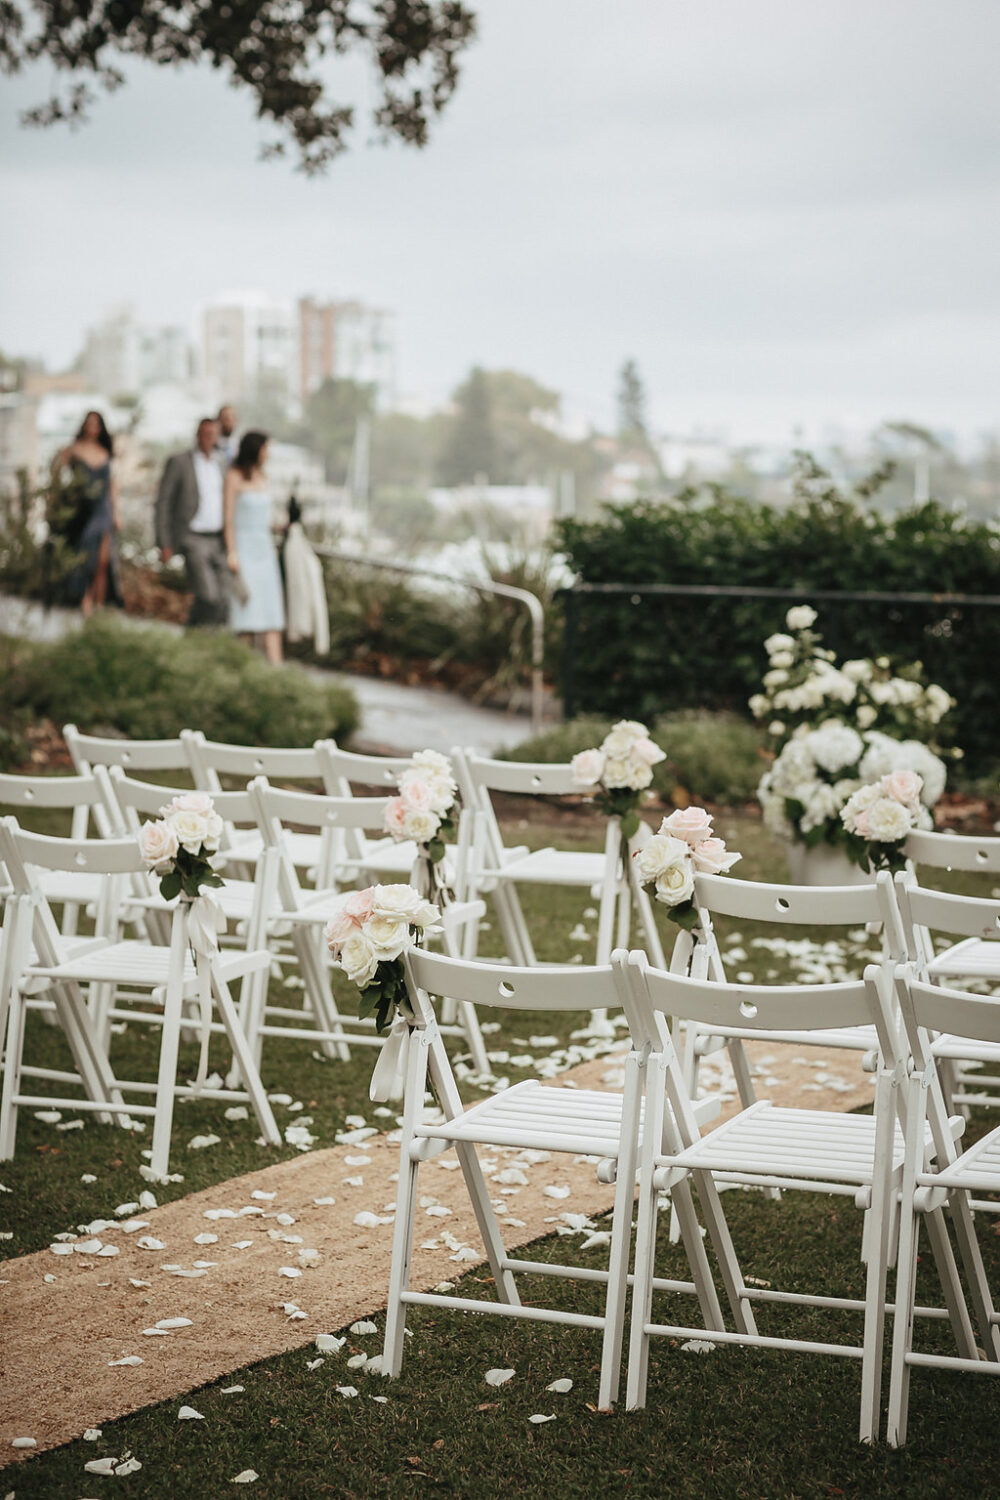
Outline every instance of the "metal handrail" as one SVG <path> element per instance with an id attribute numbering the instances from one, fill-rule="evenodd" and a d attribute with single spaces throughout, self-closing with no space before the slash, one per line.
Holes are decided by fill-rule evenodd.
<path id="1" fill-rule="evenodd" d="M 453 585 L 457 584 L 481 593 L 509 598 L 524 605 L 529 612 L 532 634 L 531 669 L 531 718 L 533 731 L 538 734 L 543 726 L 544 689 L 543 684 L 544 650 L 544 612 L 540 599 L 530 591 L 507 584 L 453 576 L 427 567 L 345 552 L 324 544 L 313 544 L 313 550 L 319 556 L 367 567 L 432 578 Z"/>

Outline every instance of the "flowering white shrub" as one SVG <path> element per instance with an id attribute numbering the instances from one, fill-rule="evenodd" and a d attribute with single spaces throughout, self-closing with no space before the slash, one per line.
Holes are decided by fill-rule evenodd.
<path id="1" fill-rule="evenodd" d="M 666 758 L 664 751 L 651 740 L 647 726 L 639 722 L 623 720 L 615 724 L 599 747 L 583 751 L 574 756 L 571 763 L 574 783 L 586 794 L 592 796 L 603 812 L 620 819 L 622 835 L 627 839 L 633 836 L 639 825 L 638 808 L 642 793 L 653 781 L 652 767 Z"/>
<path id="2" fill-rule="evenodd" d="M 405 977 L 401 957 L 417 940 L 438 932 L 439 909 L 408 884 L 376 885 L 365 890 L 348 892 L 339 899 L 323 932 L 335 963 L 361 991 L 360 1017 L 375 1016 L 377 1032 L 384 1032 L 394 1007 L 407 1007 Z"/>
<path id="3" fill-rule="evenodd" d="M 385 831 L 397 842 L 413 840 L 432 862 L 437 863 L 445 856 L 444 837 L 456 832 L 457 786 L 449 758 L 433 750 L 424 750 L 413 755 L 410 764 L 398 779 L 399 794 L 388 801 L 384 821 Z"/>
<path id="4" fill-rule="evenodd" d="M 203 888 L 221 886 L 223 882 L 213 869 L 209 857 L 219 850 L 223 824 L 208 793 L 191 791 L 180 793 L 162 810 L 158 821 L 144 823 L 137 836 L 141 857 L 153 872 L 159 874 L 161 895 L 168 901 L 180 895 L 194 901 Z"/>
<path id="5" fill-rule="evenodd" d="M 666 906 L 668 918 L 680 926 L 691 929 L 698 925 L 699 918 L 693 899 L 695 874 L 724 874 L 742 857 L 739 853 L 727 851 L 724 841 L 713 834 L 711 815 L 701 808 L 691 807 L 675 812 L 664 818 L 659 829 L 633 857 L 636 875 L 640 884 L 650 889 L 656 900 Z"/>

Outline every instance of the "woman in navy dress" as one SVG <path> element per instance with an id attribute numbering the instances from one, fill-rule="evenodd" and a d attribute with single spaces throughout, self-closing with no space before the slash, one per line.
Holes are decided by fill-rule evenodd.
<path id="1" fill-rule="evenodd" d="M 112 465 L 113 443 L 101 413 L 88 411 L 73 443 L 60 452 L 52 466 L 57 478 L 69 469 L 69 481 L 58 488 L 59 515 L 55 520 L 53 529 L 65 538 L 70 549 L 80 558 L 63 582 L 62 591 L 67 603 L 79 606 L 85 616 L 106 603 L 123 604 L 117 573 L 116 535 L 120 527 L 118 492 Z"/>
<path id="2" fill-rule="evenodd" d="M 285 625 L 284 601 L 277 554 L 272 535 L 272 501 L 265 474 L 268 438 L 263 432 L 247 431 L 241 439 L 237 456 L 227 473 L 224 490 L 224 534 L 228 565 L 236 580 L 230 606 L 230 628 L 246 638 L 260 637 L 266 659 L 275 664 L 282 662 L 282 637 Z"/>

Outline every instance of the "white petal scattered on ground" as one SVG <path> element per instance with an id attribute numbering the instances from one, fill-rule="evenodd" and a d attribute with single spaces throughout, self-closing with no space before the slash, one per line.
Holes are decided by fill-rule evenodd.
<path id="1" fill-rule="evenodd" d="M 355 1187 L 363 1186 L 364 1182 L 363 1175 L 353 1175 L 342 1178 L 343 1184 Z"/>
<path id="2" fill-rule="evenodd" d="M 356 1336 L 360 1336 L 374 1334 L 378 1331 L 376 1324 L 369 1320 L 359 1320 L 350 1326 L 349 1332 Z"/>
<path id="3" fill-rule="evenodd" d="M 226 1109 L 224 1113 L 225 1118 L 230 1121 L 238 1121 L 247 1120 L 249 1116 L 247 1107 L 242 1105 L 235 1105 Z"/>
<path id="4" fill-rule="evenodd" d="M 271 1103 L 287 1106 L 292 1102 L 292 1095 L 283 1093 L 272 1093 L 267 1096 Z"/>
<path id="5" fill-rule="evenodd" d="M 37 1440 L 31 1437 L 23 1436 L 12 1439 L 11 1443 L 11 1447 L 17 1449 L 30 1449 L 37 1446 Z"/>
<path id="6" fill-rule="evenodd" d="M 100 1258 L 112 1258 L 117 1256 L 120 1252 L 119 1247 L 105 1243 L 97 1253 Z"/>
<path id="7" fill-rule="evenodd" d="M 285 1143 L 302 1151 L 308 1151 L 318 1138 L 310 1132 L 304 1123 L 287 1126 L 284 1135 Z"/>
<path id="8" fill-rule="evenodd" d="M 543 1414 L 537 1413 L 529 1416 L 528 1421 L 533 1424 L 538 1425 L 546 1423 L 556 1419 L 554 1414 Z"/>
<path id="9" fill-rule="evenodd" d="M 193 1242 L 199 1245 L 217 1244 L 219 1236 L 213 1233 L 203 1232 L 195 1236 Z"/>
<path id="10" fill-rule="evenodd" d="M 205 1420 L 202 1414 L 192 1407 L 186 1405 L 182 1405 L 177 1414 L 177 1420 Z"/>
<path id="11" fill-rule="evenodd" d="M 166 1248 L 165 1243 L 151 1236 L 142 1236 L 136 1243 L 139 1249 L 154 1251 L 160 1251 Z"/>
<path id="12" fill-rule="evenodd" d="M 53 1110 L 42 1110 L 34 1112 L 34 1117 L 42 1123 L 51 1124 L 56 1123 L 62 1119 L 61 1112 Z"/>
<path id="13" fill-rule="evenodd" d="M 235 1385 L 221 1389 L 220 1393 L 224 1395 L 243 1393 L 246 1388 L 242 1385 Z"/>
<path id="14" fill-rule="evenodd" d="M 102 1242 L 96 1238 L 87 1238 L 89 1239 L 78 1240 L 73 1243 L 73 1248 L 76 1253 L 85 1254 L 97 1254 L 102 1247 Z"/>
<path id="15" fill-rule="evenodd" d="M 561 1394 L 569 1392 L 573 1386 L 573 1380 L 565 1377 L 554 1381 L 546 1387 L 547 1391 Z"/>
<path id="16" fill-rule="evenodd" d="M 498 1387 L 508 1382 L 515 1375 L 515 1370 L 511 1368 L 506 1369 L 496 1368 L 487 1371 L 484 1378 L 486 1383 L 493 1387 Z"/>
<path id="17" fill-rule="evenodd" d="M 196 1270 L 205 1270 L 215 1266 L 219 1263 L 212 1261 L 198 1260 L 193 1263 Z"/>
<path id="18" fill-rule="evenodd" d="M 315 1347 L 319 1353 L 336 1353 L 342 1348 L 346 1341 L 344 1337 L 338 1337 L 331 1334 L 319 1334 L 315 1340 Z"/>
<path id="19" fill-rule="evenodd" d="M 448 1281 L 444 1281 L 437 1284 L 432 1290 L 438 1294 L 444 1294 L 455 1289 L 455 1283 Z"/>
<path id="20" fill-rule="evenodd" d="M 117 1218 L 125 1218 L 130 1217 L 138 1212 L 139 1208 L 138 1202 L 121 1203 L 114 1211 Z"/>
<path id="21" fill-rule="evenodd" d="M 87 1428 L 83 1434 L 83 1440 L 89 1442 L 98 1441 L 102 1435 L 102 1429 L 96 1428 Z"/>
<path id="22" fill-rule="evenodd" d="M 204 1211 L 202 1216 L 211 1221 L 217 1221 L 223 1219 L 235 1219 L 237 1216 L 236 1211 L 226 1208 L 221 1209 L 212 1209 Z"/>
<path id="23" fill-rule="evenodd" d="M 91 1184 L 97 1181 L 96 1175 L 89 1173 L 81 1174 L 81 1182 L 85 1184 Z M 10 1191 L 9 1189 L 5 1189 L 5 1191 Z"/>
<path id="24" fill-rule="evenodd" d="M 433 1217 L 445 1217 L 451 1215 L 452 1210 L 445 1205 L 437 1204 L 432 1204 L 425 1209 L 425 1215 Z"/>
<path id="25" fill-rule="evenodd" d="M 297 1267 L 284 1266 L 279 1268 L 278 1274 L 289 1279 L 295 1279 L 301 1277 L 303 1273 L 301 1269 Z"/>
<path id="26" fill-rule="evenodd" d="M 471 1247 L 465 1246 L 460 1246 L 449 1258 L 451 1261 L 461 1263 L 466 1262 L 471 1263 L 477 1261 L 479 1258 L 478 1252 Z"/>
<path id="27" fill-rule="evenodd" d="M 368 1165 L 372 1159 L 369 1155 L 363 1154 L 347 1154 L 344 1158 L 345 1164 L 352 1167 Z"/>
<path id="28" fill-rule="evenodd" d="M 140 1470 L 143 1467 L 140 1461 L 129 1455 L 124 1461 L 117 1465 L 114 1470 L 115 1477 L 126 1477 L 131 1474 Z"/>
<path id="29" fill-rule="evenodd" d="M 381 1216 L 373 1214 L 369 1211 L 362 1211 L 354 1216 L 353 1223 L 359 1227 L 372 1228 L 392 1222 L 392 1215 Z"/>
<path id="30" fill-rule="evenodd" d="M 706 1340 L 693 1339 L 685 1342 L 680 1346 L 682 1351 L 700 1354 L 712 1352 L 716 1349 L 716 1344 Z"/>
<path id="31" fill-rule="evenodd" d="M 259 1189 L 255 1189 L 250 1193 L 251 1198 L 256 1201 L 273 1201 L 277 1195 L 277 1191 L 267 1191 Z"/>
<path id="32" fill-rule="evenodd" d="M 345 1117 L 345 1124 L 353 1129 L 362 1128 L 366 1127 L 366 1122 L 365 1118 L 359 1115 L 349 1115 Z"/>
<path id="33" fill-rule="evenodd" d="M 336 1202 L 336 1198 L 332 1196 L 328 1196 L 324 1197 L 314 1198 L 313 1203 L 317 1206 L 333 1206 Z"/>
<path id="34" fill-rule="evenodd" d="M 313 1248 L 304 1248 L 298 1250 L 298 1258 L 301 1265 L 305 1268 L 309 1268 L 314 1267 L 320 1263 L 321 1257 L 320 1252 Z"/>
<path id="35" fill-rule="evenodd" d="M 560 1200 L 570 1197 L 571 1188 L 567 1185 L 548 1185 L 543 1190 L 543 1195 L 549 1198 Z"/>
<path id="36" fill-rule="evenodd" d="M 306 1367 L 308 1371 L 313 1371 L 326 1363 L 325 1359 L 321 1357 L 306 1362 Z"/>
<path id="37" fill-rule="evenodd" d="M 207 1134 L 205 1135 L 197 1135 L 188 1142 L 188 1149 L 193 1150 L 197 1150 L 206 1149 L 221 1142 L 221 1138 L 213 1134 Z"/>
<path id="38" fill-rule="evenodd" d="M 155 1327 L 149 1327 L 142 1330 L 142 1334 L 145 1336 L 169 1336 L 169 1330 Z"/>
<path id="39" fill-rule="evenodd" d="M 142 1279 L 129 1277 L 129 1284 L 135 1288 L 146 1289 L 151 1287 L 152 1283 Z"/>
<path id="40" fill-rule="evenodd" d="M 50 1284 L 55 1283 L 57 1279 L 55 1275 L 51 1273 L 45 1273 L 43 1276 L 43 1282 Z"/>
<path id="41" fill-rule="evenodd" d="M 175 1317 L 160 1320 L 156 1323 L 156 1327 L 161 1330 L 170 1330 L 193 1326 L 192 1320 L 182 1317 Z"/>
<path id="42" fill-rule="evenodd" d="M 58 1256 L 65 1256 L 72 1255 L 73 1249 L 71 1244 L 55 1243 L 50 1245 L 50 1252 Z"/>
<path id="43" fill-rule="evenodd" d="M 88 1461 L 84 1466 L 85 1472 L 106 1476 L 114 1474 L 118 1459 L 111 1457 Z"/>
<path id="44" fill-rule="evenodd" d="M 148 1227 L 150 1221 L 140 1218 L 136 1218 L 121 1222 L 120 1227 L 125 1234 L 131 1234 L 136 1232 L 141 1229 Z"/>
<path id="45" fill-rule="evenodd" d="M 259 1477 L 258 1472 L 250 1468 L 242 1471 L 231 1480 L 230 1483 L 243 1484 L 247 1484 L 255 1482 Z"/>
<path id="46" fill-rule="evenodd" d="M 249 1248 L 253 1245 L 253 1241 L 249 1240 L 242 1240 L 244 1241 L 234 1242 L 232 1248 L 241 1249 L 239 1250 Z"/>
<path id="47" fill-rule="evenodd" d="M 390 1398 L 380 1395 L 376 1395 L 371 1398 L 374 1402 L 378 1402 L 380 1404 L 387 1404 L 389 1399 Z"/>
<path id="48" fill-rule="evenodd" d="M 257 1205 L 245 1206 L 239 1210 L 237 1217 L 263 1216 L 265 1211 Z"/>
<path id="49" fill-rule="evenodd" d="M 144 1211 L 148 1211 L 157 1207 L 157 1201 L 155 1196 L 150 1190 L 143 1190 L 139 1196 L 139 1207 Z"/>
<path id="50" fill-rule="evenodd" d="M 109 1362 L 109 1367 L 133 1367 L 141 1365 L 144 1361 L 141 1357 L 133 1355 L 126 1356 L 114 1361 Z"/>
<path id="51" fill-rule="evenodd" d="M 349 1398 L 357 1397 L 359 1393 L 356 1387 L 349 1386 L 335 1386 L 336 1391 L 344 1397 Z"/>
<path id="52" fill-rule="evenodd" d="M 363 1353 L 359 1353 L 349 1358 L 346 1363 L 348 1369 L 362 1369 L 366 1368 L 369 1362 L 369 1356 Z"/>
<path id="53" fill-rule="evenodd" d="M 291 1214 L 285 1213 L 278 1213 L 276 1216 L 276 1222 L 284 1227 L 288 1227 L 295 1224 L 296 1220 Z"/>

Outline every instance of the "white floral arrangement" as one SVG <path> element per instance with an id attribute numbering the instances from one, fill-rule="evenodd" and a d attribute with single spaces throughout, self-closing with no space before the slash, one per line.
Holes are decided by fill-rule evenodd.
<path id="1" fill-rule="evenodd" d="M 659 829 L 633 857 L 636 876 L 640 884 L 650 890 L 656 900 L 666 907 L 668 919 L 690 931 L 698 926 L 700 918 L 694 902 L 695 874 L 726 874 L 742 857 L 740 853 L 727 850 L 724 840 L 713 833 L 713 816 L 703 809 L 693 806 L 683 810 L 677 810 L 664 818 Z"/>
<path id="2" fill-rule="evenodd" d="M 822 647 L 820 634 L 813 628 L 818 615 L 809 605 L 791 607 L 786 616 L 787 633 L 775 633 L 764 642 L 769 664 L 763 678 L 763 691 L 748 700 L 753 717 L 766 725 L 776 748 L 782 747 L 798 728 L 811 728 L 833 716 L 862 732 L 873 730 L 886 732 L 898 739 L 917 739 L 935 744 L 938 728 L 955 702 L 940 685 L 924 683 L 922 666 L 917 662 L 893 672 L 888 657 L 855 659 L 837 665 L 834 653 Z"/>
<path id="3" fill-rule="evenodd" d="M 639 825 L 638 809 L 643 791 L 651 784 L 653 777 L 652 767 L 666 758 L 665 753 L 650 737 L 647 726 L 637 721 L 622 720 L 615 724 L 599 747 L 585 750 L 574 756 L 571 763 L 573 781 L 606 815 L 620 818 L 622 837 L 628 840 L 637 832 Z"/>
<path id="4" fill-rule="evenodd" d="M 943 794 L 947 773 L 944 761 L 918 740 L 897 741 L 877 731 L 864 733 L 838 719 L 828 719 L 813 730 L 801 725 L 788 740 L 759 784 L 758 793 L 766 825 L 779 836 L 812 848 L 823 843 L 844 848 L 852 859 L 860 855 L 840 814 L 856 795 L 888 775 L 907 772 L 920 780 L 915 827 L 934 827 L 930 810 Z"/>
<path id="5" fill-rule="evenodd" d="M 841 810 L 840 816 L 847 835 L 847 849 L 850 856 L 861 868 L 873 871 L 883 869 L 894 872 L 905 867 L 904 844 L 914 828 L 925 828 L 931 823 L 921 798 L 923 785 L 921 776 L 914 771 L 898 768 L 855 791 Z"/>
<path id="6" fill-rule="evenodd" d="M 219 850 L 223 821 L 215 810 L 211 797 L 202 791 L 182 792 L 161 810 L 158 821 L 144 823 L 137 836 L 141 856 L 152 871 L 160 876 L 160 893 L 166 901 L 180 896 L 194 902 L 205 888 L 222 886 L 223 882 L 210 864 L 210 856 Z"/>
<path id="7" fill-rule="evenodd" d="M 323 932 L 335 964 L 361 992 L 360 1018 L 374 1015 L 377 1033 L 384 1033 L 395 1010 L 409 1011 L 402 956 L 417 942 L 439 932 L 439 909 L 408 884 L 376 885 L 361 891 L 347 892 L 338 902 Z"/>
<path id="8" fill-rule="evenodd" d="M 383 829 L 397 842 L 413 840 L 432 863 L 441 862 L 445 852 L 445 837 L 456 833 L 456 817 L 458 806 L 458 789 L 449 757 L 432 750 L 424 750 L 413 755 L 410 764 L 400 775 L 397 782 L 399 793 L 387 802 Z"/>

